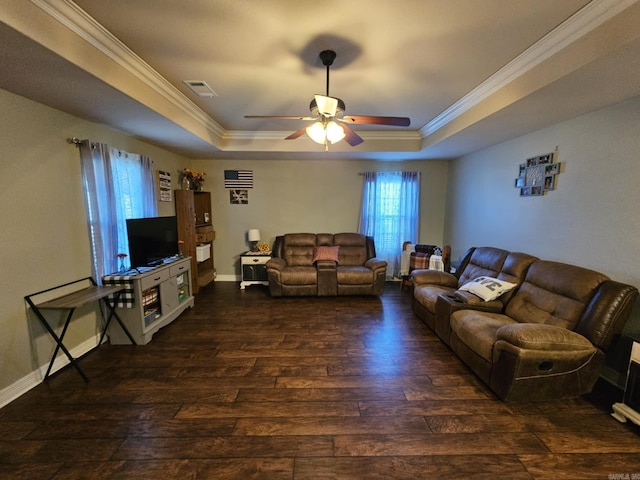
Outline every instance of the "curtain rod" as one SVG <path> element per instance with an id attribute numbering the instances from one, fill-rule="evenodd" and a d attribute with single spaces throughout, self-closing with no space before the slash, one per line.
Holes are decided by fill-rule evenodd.
<path id="1" fill-rule="evenodd" d="M 416 171 L 418 172 L 410 172 L 402 171 L 402 173 L 416 173 L 420 174 L 422 172 Z M 366 174 L 368 172 L 358 172 L 358 175 L 362 176 Z M 386 171 L 382 171 L 380 172 L 373 172 L 376 173 L 387 173 Z"/>
<path id="2" fill-rule="evenodd" d="M 66 139 L 67 143 L 76 145 L 77 146 L 81 145 L 84 142 L 76 137 L 72 137 L 74 138 L 68 138 Z"/>

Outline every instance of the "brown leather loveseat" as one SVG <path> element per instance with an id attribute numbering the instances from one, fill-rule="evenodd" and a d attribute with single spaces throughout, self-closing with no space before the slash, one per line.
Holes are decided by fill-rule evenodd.
<path id="1" fill-rule="evenodd" d="M 386 274 L 387 262 L 377 258 L 373 238 L 356 233 L 323 234 L 303 233 L 291 233 L 276 237 L 272 251 L 273 258 L 266 263 L 270 292 L 273 297 L 290 296 L 379 295 L 383 293 Z"/>
<path id="2" fill-rule="evenodd" d="M 614 337 L 622 331 L 638 295 L 638 290 L 632 286 L 613 281 L 603 274 L 577 266 L 538 259 L 526 254 L 510 252 L 489 247 L 470 248 L 464 256 L 454 276 L 424 271 L 414 272 L 414 310 L 477 376 L 505 401 L 518 402 L 543 400 L 582 395 L 592 390 L 599 376 L 606 352 Z M 497 298 L 485 301 L 475 294 L 459 289 L 483 284 L 495 287 Z"/>

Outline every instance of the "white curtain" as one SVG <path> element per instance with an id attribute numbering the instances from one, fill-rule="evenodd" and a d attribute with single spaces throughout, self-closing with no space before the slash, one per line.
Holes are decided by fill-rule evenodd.
<path id="1" fill-rule="evenodd" d="M 359 233 L 374 237 L 377 257 L 387 261 L 387 280 L 400 275 L 400 259 L 403 241 L 410 241 L 417 244 L 419 226 L 419 208 L 420 176 L 419 172 L 364 172 L 364 181 L 361 213 L 359 227 Z"/>
<path id="2" fill-rule="evenodd" d="M 154 184 L 152 162 L 148 157 L 121 151 L 104 144 L 90 142 L 86 140 L 79 144 L 82 167 L 83 180 L 92 254 L 92 268 L 94 277 L 99 283 L 103 275 L 118 271 L 118 253 L 129 255 L 126 225 L 127 218 L 157 217 L 157 209 Z"/>

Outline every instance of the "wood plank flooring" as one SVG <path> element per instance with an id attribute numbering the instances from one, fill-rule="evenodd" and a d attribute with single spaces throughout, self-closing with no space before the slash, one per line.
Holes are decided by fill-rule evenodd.
<path id="1" fill-rule="evenodd" d="M 80 361 L 92 381 L 86 385 L 74 369 L 68 368 L 0 410 L 0 479 L 48 479 L 271 479 L 425 479 L 434 478 L 585 479 L 640 478 L 640 438 L 637 427 L 613 420 L 606 390 L 585 398 L 510 406 L 497 399 L 411 311 L 409 292 L 390 282 L 382 297 L 297 298 L 272 299 L 260 286 L 240 290 L 237 283 L 216 283 L 200 291 L 195 307 L 155 335 L 148 346 L 103 346 Z"/>

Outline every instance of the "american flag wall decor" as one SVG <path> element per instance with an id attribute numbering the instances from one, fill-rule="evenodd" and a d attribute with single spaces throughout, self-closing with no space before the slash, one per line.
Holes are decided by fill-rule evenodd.
<path id="1" fill-rule="evenodd" d="M 224 182 L 225 188 L 238 189 L 253 188 L 253 170 L 224 170 Z"/>

